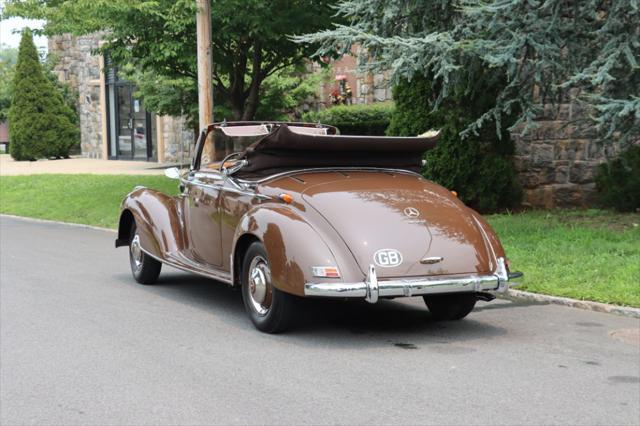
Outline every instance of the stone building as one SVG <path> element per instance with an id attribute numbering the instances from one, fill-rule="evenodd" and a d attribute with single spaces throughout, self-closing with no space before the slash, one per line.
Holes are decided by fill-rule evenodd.
<path id="1" fill-rule="evenodd" d="M 76 37 L 69 35 L 57 36 L 49 39 L 49 53 L 55 55 L 58 62 L 55 69 L 61 82 L 67 82 L 78 92 L 79 98 L 78 108 L 80 120 L 81 140 L 81 152 L 84 157 L 105 159 L 153 161 L 163 163 L 173 163 L 181 161 L 181 155 L 188 159 L 188 147 L 193 141 L 193 131 L 187 127 L 183 117 L 158 116 L 145 110 L 143 102 L 135 96 L 135 86 L 119 77 L 116 67 L 111 67 L 102 55 L 95 53 L 101 42 L 101 34 L 86 36 Z"/>

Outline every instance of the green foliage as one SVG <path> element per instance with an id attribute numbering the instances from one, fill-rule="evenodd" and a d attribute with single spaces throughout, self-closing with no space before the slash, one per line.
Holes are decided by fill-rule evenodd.
<path id="1" fill-rule="evenodd" d="M 0 121 L 6 120 L 11 102 L 11 87 L 18 55 L 18 49 L 8 47 L 4 45 L 0 44 Z M 58 58 L 49 53 L 43 66 L 45 75 L 57 88 L 62 95 L 65 103 L 75 114 L 71 117 L 74 124 L 79 125 L 79 118 L 77 112 L 77 103 L 78 93 L 67 83 L 60 82 L 54 70 Z"/>
<path id="2" fill-rule="evenodd" d="M 458 90 L 455 98 L 448 100 L 436 111 L 431 108 L 437 95 L 431 79 L 416 76 L 411 82 L 404 81 L 394 88 L 394 96 L 396 108 L 387 131 L 389 135 L 415 136 L 431 129 L 440 129 L 441 133 L 437 146 L 426 154 L 427 164 L 422 172 L 426 177 L 450 189 L 457 191 L 461 200 L 471 207 L 484 212 L 516 207 L 519 203 L 522 195 L 513 165 L 510 160 L 514 148 L 508 132 L 504 130 L 498 139 L 491 127 L 483 129 L 477 134 L 461 140 L 460 133 L 472 120 L 477 111 L 488 107 L 495 101 L 490 83 L 491 77 L 478 74 L 475 87 Z"/>
<path id="3" fill-rule="evenodd" d="M 135 96 L 143 99 L 146 110 L 162 115 L 187 116 L 191 125 L 197 128 L 198 114 L 198 104 L 197 81 L 191 78 L 171 77 L 159 74 L 153 71 L 140 71 L 131 66 L 125 66 L 121 76 L 130 81 L 135 82 L 137 89 Z M 217 108 L 221 100 L 216 98 L 213 105 Z M 214 115 L 218 118 L 217 112 L 214 108 Z"/>
<path id="4" fill-rule="evenodd" d="M 74 112 L 64 102 L 62 95 L 45 75 L 30 31 L 26 29 L 22 35 L 12 88 L 12 99 L 9 116 L 10 153 L 15 160 L 31 160 L 47 157 L 67 157 L 70 149 L 76 142 L 78 138 L 78 130 L 74 123 Z"/>
<path id="5" fill-rule="evenodd" d="M 5 9 L 5 15 L 47 20 L 45 31 L 48 35 L 67 33 L 81 35 L 105 30 L 109 35 L 101 50 L 107 52 L 117 65 L 133 64 L 139 72 L 134 82 L 138 84 L 147 107 L 157 113 L 176 115 L 186 111 L 193 121 L 197 100 L 196 19 L 196 2 L 192 0 L 164 0 L 142 1 L 118 0 L 9 0 Z M 288 36 L 329 27 L 332 20 L 334 0 L 211 0 L 213 37 L 212 42 L 214 69 L 214 95 L 231 113 L 233 119 L 249 120 L 255 116 L 260 104 L 261 86 L 268 77 L 287 67 L 303 63 L 312 53 L 314 49 L 294 43 Z"/>
<path id="6" fill-rule="evenodd" d="M 261 85 L 259 104 L 254 117 L 257 120 L 290 120 L 292 116 L 299 118 L 304 104 L 315 100 L 319 88 L 323 80 L 327 78 L 327 70 L 309 75 L 304 73 L 304 68 L 290 66 L 276 72 L 266 78 Z M 190 118 L 191 125 L 197 127 L 198 108 L 197 85 L 195 80 L 180 78 L 172 79 L 159 76 L 152 72 L 139 72 L 130 66 L 126 66 L 123 73 L 129 80 L 138 82 L 138 91 L 136 95 L 144 98 L 145 105 L 148 110 L 165 114 L 184 115 Z M 214 94 L 214 115 L 218 121 L 235 119 L 229 104 L 217 90 Z M 185 109 L 177 110 L 177 106 Z"/>
<path id="7" fill-rule="evenodd" d="M 300 118 L 306 105 L 317 101 L 320 86 L 330 78 L 329 68 L 325 68 L 318 72 L 309 74 L 306 67 L 288 67 L 269 76 L 263 83 L 260 103 L 255 118 L 259 120 L 280 120 L 284 121 Z"/>
<path id="8" fill-rule="evenodd" d="M 8 112 L 11 102 L 11 83 L 13 79 L 14 70 L 17 59 L 18 50 L 2 44 L 0 44 L 0 122 L 5 121 L 8 116 Z"/>
<path id="9" fill-rule="evenodd" d="M 614 208 L 619 211 L 640 211 L 640 145 L 632 145 L 617 157 L 605 164 L 600 165 L 596 178 L 596 182 L 601 202 L 604 206 Z"/>
<path id="10" fill-rule="evenodd" d="M 497 124 L 497 134 L 501 133 L 501 120 L 518 111 L 511 128 L 521 125 L 527 130 L 536 127 L 535 119 L 541 111 L 541 103 L 560 104 L 572 89 L 589 112 L 583 118 L 592 122 L 600 132 L 601 138 L 634 141 L 640 134 L 640 32 L 640 2 L 633 0 L 604 1 L 600 0 L 567 1 L 563 0 L 447 0 L 425 1 L 401 0 L 341 0 L 336 13 L 348 21 L 347 25 L 297 38 L 301 42 L 321 43 L 318 54 L 329 52 L 347 52 L 355 43 L 361 46 L 361 69 L 389 70 L 395 83 L 419 74 L 432 76 L 437 86 L 435 107 L 456 97 L 456 88 L 475 78 L 475 68 L 478 64 L 501 75 L 502 83 L 496 94 L 496 101 L 491 107 L 476 113 L 463 131 L 463 136 L 475 133 L 492 121 Z"/>
<path id="11" fill-rule="evenodd" d="M 340 129 L 341 134 L 350 135 L 375 135 L 380 136 L 384 135 L 386 130 L 389 125 L 394 108 L 393 103 L 375 103 L 371 104 L 341 105 L 334 106 L 317 112 L 310 112 L 303 115 L 303 121 L 312 122 L 318 122 L 335 126 Z"/>

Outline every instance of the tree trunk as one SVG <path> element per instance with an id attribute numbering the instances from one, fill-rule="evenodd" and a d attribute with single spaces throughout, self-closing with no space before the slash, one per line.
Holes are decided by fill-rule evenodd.
<path id="1" fill-rule="evenodd" d="M 257 39 L 254 44 L 254 46 L 252 69 L 252 78 L 250 87 L 247 95 L 242 118 L 243 120 L 248 121 L 253 120 L 259 105 L 259 94 L 262 78 L 262 53 L 260 43 Z"/>
<path id="2" fill-rule="evenodd" d="M 232 96 L 230 99 L 231 108 L 234 121 L 238 121 L 243 119 L 243 106 L 242 108 L 243 100 L 243 96 L 241 96 L 239 100 L 237 97 Z"/>
<path id="3" fill-rule="evenodd" d="M 236 62 L 230 77 L 229 100 L 234 120 L 242 120 L 244 110 L 244 106 L 246 98 L 244 89 L 245 85 L 244 78 L 247 68 L 247 58 L 249 47 L 250 46 L 244 45 L 238 55 L 238 62 Z"/>

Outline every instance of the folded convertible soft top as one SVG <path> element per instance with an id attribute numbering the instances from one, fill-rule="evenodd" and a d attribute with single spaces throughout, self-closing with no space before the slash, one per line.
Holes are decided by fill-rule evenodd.
<path id="1" fill-rule="evenodd" d="M 436 146 L 438 134 L 431 137 L 390 137 L 313 134 L 293 131 L 285 124 L 281 124 L 245 150 L 241 157 L 249 162 L 237 175 L 245 177 L 252 175 L 266 175 L 279 171 L 290 169 L 326 167 L 375 167 L 401 169 L 417 172 L 421 169 L 424 152 Z"/>

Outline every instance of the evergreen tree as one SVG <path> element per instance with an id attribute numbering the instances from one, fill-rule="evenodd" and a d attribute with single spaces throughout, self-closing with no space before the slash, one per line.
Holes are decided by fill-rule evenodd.
<path id="1" fill-rule="evenodd" d="M 362 66 L 376 70 L 390 70 L 395 82 L 418 75 L 431 76 L 437 89 L 435 108 L 446 99 L 453 99 L 460 84 L 474 79 L 475 64 L 500 73 L 504 82 L 496 94 L 496 102 L 489 108 L 478 113 L 463 132 L 463 136 L 475 132 L 492 121 L 496 122 L 497 134 L 501 132 L 501 119 L 519 111 L 511 127 L 523 124 L 526 130 L 536 127 L 535 120 L 542 111 L 542 104 L 558 104 L 566 100 L 569 92 L 575 95 L 588 112 L 581 117 L 594 123 L 603 138 L 631 141 L 640 139 L 640 2 L 636 0 L 441 0 L 425 1 L 403 0 L 340 0 L 337 15 L 348 20 L 349 25 L 338 25 L 335 29 L 299 37 L 298 41 L 322 43 L 322 48 L 316 53 L 347 52 L 355 42 L 363 47 Z"/>
<path id="2" fill-rule="evenodd" d="M 12 99 L 9 116 L 10 153 L 15 160 L 34 160 L 39 158 L 54 157 L 59 158 L 68 156 L 69 150 L 78 139 L 78 128 L 72 123 L 73 112 L 64 102 L 61 94 L 44 74 L 37 50 L 34 44 L 31 31 L 27 29 L 22 34 L 12 89 Z"/>
<path id="3" fill-rule="evenodd" d="M 417 2 L 386 0 L 354 0 L 340 2 L 340 13 L 349 19 L 350 26 L 339 26 L 335 30 L 304 37 L 300 40 L 322 41 L 324 52 L 349 50 L 353 42 L 361 42 L 361 67 L 375 71 L 391 70 L 395 86 L 393 94 L 396 105 L 387 133 L 391 135 L 415 136 L 431 129 L 441 129 L 441 136 L 436 148 L 426 154 L 427 164 L 422 173 L 428 178 L 455 191 L 467 205 L 484 212 L 516 207 L 521 200 L 521 191 L 511 159 L 515 148 L 506 129 L 517 120 L 518 108 L 503 116 L 489 116 L 483 126 L 466 131 L 477 119 L 497 105 L 499 94 L 506 81 L 501 68 L 485 66 L 478 58 L 462 52 L 456 59 L 460 65 L 458 74 L 445 76 L 431 66 L 441 57 L 417 50 L 409 54 L 401 48 L 419 35 L 427 38 L 431 34 L 445 34 L 456 27 L 463 17 L 459 2 L 444 0 Z"/>
<path id="4" fill-rule="evenodd" d="M 416 136 L 430 129 L 441 129 L 438 143 L 434 149 L 427 152 L 425 156 L 426 162 L 423 172 L 425 177 L 457 192 L 460 199 L 469 206 L 481 212 L 488 212 L 517 207 L 521 200 L 522 193 L 511 158 L 514 152 L 514 145 L 508 132 L 503 130 L 500 139 L 490 125 L 461 141 L 459 134 L 474 120 L 475 115 L 487 108 L 491 108 L 495 102 L 495 91 L 499 81 L 494 80 L 478 72 L 474 85 L 460 86 L 453 97 L 445 101 L 437 111 L 432 109 L 433 101 L 437 96 L 437 89 L 433 86 L 431 77 L 415 76 L 411 82 L 404 80 L 394 87 L 393 94 L 396 106 L 387 131 L 388 135 Z"/>

